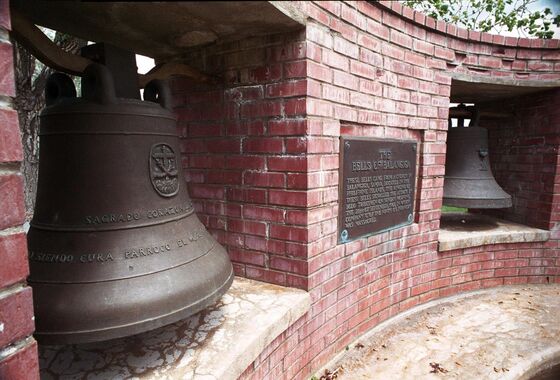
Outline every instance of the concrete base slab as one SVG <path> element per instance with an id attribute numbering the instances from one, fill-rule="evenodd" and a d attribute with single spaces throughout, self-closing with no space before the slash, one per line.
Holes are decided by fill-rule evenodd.
<path id="1" fill-rule="evenodd" d="M 463 213 L 443 213 L 441 219 L 441 226 L 439 234 L 439 252 L 472 247 L 493 244 L 547 241 L 551 235 L 549 231 L 543 230 L 488 216 L 475 214 Z"/>
<path id="2" fill-rule="evenodd" d="M 347 350 L 325 368 L 332 372 L 339 370 L 337 380 L 356 379 L 481 379 L 529 379 L 543 366 L 550 367 L 560 362 L 560 284 L 548 285 L 531 285 L 503 287 L 468 293 L 436 301 L 420 306 L 387 321 L 372 330 L 349 346 Z M 317 373 L 317 378 L 324 374 L 324 369 Z"/>
<path id="3" fill-rule="evenodd" d="M 39 346 L 39 356 L 42 379 L 86 379 L 90 380 L 129 379 L 235 380 L 273 340 L 310 309 L 310 295 L 303 291 L 240 278 L 236 278 L 229 290 L 217 304 L 185 320 L 148 332 L 125 338 L 92 344 L 60 346 Z"/>

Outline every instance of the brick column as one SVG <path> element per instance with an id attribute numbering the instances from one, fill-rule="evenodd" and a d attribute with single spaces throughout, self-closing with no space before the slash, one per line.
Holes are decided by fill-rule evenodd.
<path id="1" fill-rule="evenodd" d="M 22 228 L 25 215 L 23 195 L 23 179 L 21 175 L 20 164 L 23 158 L 17 113 L 12 106 L 12 100 L 15 94 L 13 59 L 13 49 L 9 40 L 10 20 L 8 1 L 1 1 L 0 6 L 0 171 L 0 379 L 26 379 L 39 379 L 38 366 L 37 345 L 31 335 L 34 330 L 32 295 L 31 288 L 24 283 L 28 273 L 26 238 Z"/>

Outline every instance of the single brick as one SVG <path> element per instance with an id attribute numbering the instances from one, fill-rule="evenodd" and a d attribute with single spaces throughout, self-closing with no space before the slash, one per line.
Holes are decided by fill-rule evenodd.
<path id="1" fill-rule="evenodd" d="M 273 187 L 280 188 L 284 187 L 286 182 L 284 173 L 266 172 L 246 171 L 243 178 L 243 184 L 247 185 L 259 187 Z"/>
<path id="2" fill-rule="evenodd" d="M 30 287 L 25 287 L 14 293 L 10 293 L 0 299 L 0 322 L 3 326 L 3 330 L 0 334 L 0 347 L 4 347 L 26 337 L 31 335 L 34 331 L 33 308 L 32 295 Z"/>
<path id="3" fill-rule="evenodd" d="M 302 96 L 306 95 L 307 87 L 307 80 L 296 80 L 298 81 L 285 82 L 267 85 L 266 88 L 266 96 L 270 98 L 277 97 L 285 97 Z"/>
<path id="4" fill-rule="evenodd" d="M 1 1 L 0 4 L 0 27 L 1 27 L 7 30 L 11 30 L 10 14 L 9 7 L 9 1 Z"/>
<path id="5" fill-rule="evenodd" d="M 24 346 L 17 351 L 6 357 L 0 361 L 0 379 L 12 380 L 40 380 L 39 371 L 38 356 L 37 343 L 33 340 L 32 342 Z"/>
<path id="6" fill-rule="evenodd" d="M 25 216 L 23 193 L 23 178 L 19 175 L 5 175 L 0 177 L 0 230 L 9 227 L 11 227 L 22 224 Z"/>
<path id="7" fill-rule="evenodd" d="M 15 83 L 14 79 L 13 56 L 13 52 L 12 45 L 4 42 L 5 43 L 0 43 L 0 67 L 2 67 L 2 70 L 0 70 L 0 95 L 11 96 L 11 97 L 15 96 Z M 8 2 L 2 1 L 2 5 L 3 4 Z"/>
<path id="8" fill-rule="evenodd" d="M 17 162 L 23 160 L 22 146 L 19 128 L 17 112 L 11 109 L 0 109 L 0 162 Z"/>
<path id="9" fill-rule="evenodd" d="M 0 260 L 2 264 L 0 267 L 0 288 L 5 287 L 24 280 L 27 276 L 29 272 L 27 256 L 27 247 L 26 238 L 23 233 L 19 233 L 0 237 Z"/>

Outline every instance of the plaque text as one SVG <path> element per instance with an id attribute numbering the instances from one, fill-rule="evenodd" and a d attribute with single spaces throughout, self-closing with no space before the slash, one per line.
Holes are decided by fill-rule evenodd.
<path id="1" fill-rule="evenodd" d="M 400 225 L 412 222 L 412 214 L 414 199 L 415 174 L 416 162 L 416 142 L 405 141 L 341 138 L 341 156 L 339 224 L 339 241 L 343 242 L 391 228 Z"/>

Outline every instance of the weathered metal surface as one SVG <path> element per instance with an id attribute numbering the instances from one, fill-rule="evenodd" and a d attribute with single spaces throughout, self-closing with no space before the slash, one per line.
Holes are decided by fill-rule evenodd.
<path id="1" fill-rule="evenodd" d="M 385 139 L 373 139 L 341 137 L 340 142 L 340 151 L 339 222 L 338 236 L 339 242 L 343 243 L 364 236 L 412 223 L 413 219 L 413 208 L 415 195 L 417 143 L 413 141 L 404 141 Z"/>
<path id="2" fill-rule="evenodd" d="M 470 208 L 506 208 L 512 206 L 512 198 L 497 183 L 491 171 L 488 147 L 488 133 L 486 129 L 477 126 L 467 127 L 460 126 L 448 129 L 446 161 L 446 173 L 444 183 L 443 203 L 447 205 Z"/>
<path id="3" fill-rule="evenodd" d="M 176 134 L 176 121 L 169 109 L 169 92 L 164 82 L 153 82 L 146 88 L 145 101 L 115 97 L 111 74 L 103 65 L 93 64 L 86 69 L 83 86 L 84 98 L 75 98 L 68 76 L 57 74 L 48 82 L 46 93 L 48 106 L 41 115 L 41 142 L 39 176 L 36 206 L 28 237 L 30 269 L 29 283 L 33 286 L 36 323 L 36 336 L 40 342 L 48 344 L 78 343 L 105 340 L 146 331 L 184 318 L 215 302 L 229 287 L 233 279 L 232 266 L 225 251 L 206 230 L 195 215 L 185 184 L 181 168 L 179 140 Z"/>

